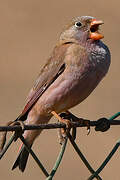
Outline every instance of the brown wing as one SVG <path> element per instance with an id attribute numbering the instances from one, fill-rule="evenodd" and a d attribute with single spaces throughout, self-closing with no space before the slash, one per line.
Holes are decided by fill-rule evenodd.
<path id="1" fill-rule="evenodd" d="M 28 113 L 33 106 L 39 98 L 53 82 L 58 78 L 60 74 L 64 71 L 65 67 L 64 59 L 67 48 L 70 46 L 70 43 L 68 44 L 59 45 L 55 47 L 51 56 L 48 60 L 44 67 L 42 68 L 38 77 L 35 83 L 35 84 L 31 90 L 28 96 L 28 99 L 26 104 L 22 112 L 18 118 L 15 120 L 19 120 L 19 119 L 24 121 L 27 117 Z"/>

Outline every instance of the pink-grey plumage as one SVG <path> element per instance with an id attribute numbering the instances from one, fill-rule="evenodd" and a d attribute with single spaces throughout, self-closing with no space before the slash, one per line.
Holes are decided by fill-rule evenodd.
<path id="1" fill-rule="evenodd" d="M 82 16 L 74 19 L 66 26 L 65 30 L 61 33 L 60 38 L 52 53 L 45 66 L 41 70 L 37 80 L 31 91 L 30 91 L 26 105 L 19 117 L 15 120 L 21 120 L 26 122 L 26 124 L 36 124 L 47 123 L 51 119 L 52 115 L 51 111 L 55 111 L 56 113 L 60 113 L 67 110 L 80 103 L 86 98 L 87 98 L 99 83 L 108 71 L 110 63 L 110 54 L 109 50 L 105 44 L 99 40 L 104 37 L 98 32 L 98 26 L 103 22 L 98 21 L 94 18 L 89 16 Z M 16 168 L 18 166 L 21 171 L 23 172 L 26 166 L 27 160 L 29 154 L 23 144 L 22 146 L 17 159 L 12 169 Z M 31 147 L 36 137 L 40 134 L 41 130 L 29 131 L 24 131 L 24 137 Z"/>

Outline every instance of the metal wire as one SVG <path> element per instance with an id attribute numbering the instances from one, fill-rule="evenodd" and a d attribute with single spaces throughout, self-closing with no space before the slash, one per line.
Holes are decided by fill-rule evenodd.
<path id="1" fill-rule="evenodd" d="M 53 168 L 49 176 L 46 180 L 52 180 L 52 179 L 54 176 L 59 166 L 61 161 L 64 154 L 67 143 L 68 139 L 66 138 L 62 146 L 61 145 L 61 150 L 58 156 Z"/>
<path id="2" fill-rule="evenodd" d="M 120 145 L 120 141 L 118 141 L 112 150 L 109 154 L 101 165 L 97 170 L 98 171 L 94 172 L 92 176 L 90 176 L 88 180 L 92 180 L 95 176 L 96 178 L 96 174 L 97 176 L 103 169 L 107 164 L 115 153 Z"/>
<path id="3" fill-rule="evenodd" d="M 47 124 L 31 125 L 24 125 L 24 130 L 33 130 L 48 129 L 55 129 L 62 128 L 66 128 L 66 125 L 62 123 L 55 123 L 51 124 Z M 17 125 L 13 126 L 0 126 L 0 132 L 5 131 L 19 131 L 21 130 L 21 126 L 20 125 Z M 87 127 L 87 125 L 85 124 L 81 124 L 78 122 L 71 122 L 71 127 Z M 120 125 L 120 120 L 112 120 L 114 119 L 110 120 L 110 125 Z M 90 125 L 91 127 L 95 127 L 98 123 L 98 121 L 90 121 Z"/>
<path id="4" fill-rule="evenodd" d="M 23 131 L 21 126 L 19 125 L 15 125 L 13 126 L 0 126 L 0 130 L 1 132 L 10 131 L 15 131 L 15 132 L 11 137 L 7 144 L 3 143 L 1 144 L 5 144 L 3 148 L 0 153 L 0 159 L 1 159 L 8 149 L 12 143 L 14 141 L 18 138 L 23 142 L 26 148 L 30 154 L 31 154 L 35 161 L 38 165 L 47 179 L 45 180 L 52 180 L 60 164 L 64 154 L 66 147 L 68 139 L 71 143 L 73 147 L 85 165 L 92 175 L 87 179 L 89 180 L 93 180 L 91 179 L 95 178 L 99 180 L 103 180 L 102 179 L 99 175 L 99 174 L 107 164 L 115 153 L 120 145 L 120 141 L 118 141 L 106 158 L 97 170 L 95 171 L 89 163 L 88 161 L 83 154 L 80 149 L 75 142 L 74 137 L 73 138 L 69 131 L 68 133 L 67 131 L 67 137 L 69 137 L 65 139 L 65 141 L 61 147 L 60 152 L 54 165 L 50 173 L 48 173 L 48 172 L 39 159 L 33 151 L 31 147 L 28 145 L 26 141 L 22 135 Z M 94 126 L 96 131 L 100 131 L 103 132 L 108 130 L 111 126 L 112 125 L 120 125 L 120 120 L 113 120 L 116 118 L 119 116 L 120 116 L 120 112 L 119 112 L 115 114 L 108 119 L 104 118 L 102 118 L 96 121 L 92 121 L 86 120 L 84 121 L 89 121 L 89 125 L 93 127 Z M 54 124 L 50 124 L 30 125 L 24 125 L 24 130 L 31 130 L 50 129 L 65 128 L 66 130 L 66 125 L 62 123 L 55 123 Z M 71 126 L 72 128 L 85 127 L 88 125 L 86 124 L 82 124 L 78 122 L 73 122 L 75 119 L 75 117 L 77 121 L 81 120 L 81 118 L 78 118 L 73 115 L 71 115 L 73 116 L 67 119 L 71 120 L 73 117 L 73 121 L 71 122 Z M 2 138 L 5 139 L 7 138 Z"/>
<path id="5" fill-rule="evenodd" d="M 36 155 L 30 147 L 22 135 L 19 137 L 24 144 L 29 153 L 30 153 L 40 168 L 46 177 L 50 176 L 49 175 L 49 174 L 40 161 Z"/>
<path id="6" fill-rule="evenodd" d="M 80 149 L 75 142 L 70 134 L 71 133 L 68 133 L 68 137 L 75 150 L 85 165 L 92 174 L 94 174 L 94 178 L 95 176 L 98 180 L 102 180 L 100 176 L 97 176 L 99 175 L 94 173 L 96 173 L 87 160 L 83 154 L 80 150 Z"/>

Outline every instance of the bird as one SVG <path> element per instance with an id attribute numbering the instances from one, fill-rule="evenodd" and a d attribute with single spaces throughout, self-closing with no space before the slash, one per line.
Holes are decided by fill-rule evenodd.
<path id="1" fill-rule="evenodd" d="M 28 95 L 27 101 L 21 113 L 15 121 L 25 121 L 25 125 L 35 125 L 48 123 L 50 119 L 54 116 L 61 122 L 65 122 L 67 126 L 69 124 L 67 120 L 62 119 L 59 114 L 63 112 L 69 112 L 69 109 L 77 105 L 87 98 L 92 92 L 107 73 L 110 65 L 111 59 L 110 51 L 108 47 L 100 40 L 105 37 L 99 32 L 99 26 L 103 24 L 103 20 L 98 20 L 94 17 L 90 16 L 80 16 L 72 19 L 64 28 L 60 35 L 59 39 L 50 56 L 47 60 L 45 65 L 41 69 L 37 79 L 34 84 Z M 12 168 L 12 170 L 18 167 L 21 172 L 24 172 L 27 162 L 29 156 L 29 152 L 26 149 L 24 144 L 22 144 L 19 150 L 18 156 Z M 36 139 L 40 134 L 42 130 L 26 130 L 23 134 L 26 141 L 29 145 L 31 147 Z"/>

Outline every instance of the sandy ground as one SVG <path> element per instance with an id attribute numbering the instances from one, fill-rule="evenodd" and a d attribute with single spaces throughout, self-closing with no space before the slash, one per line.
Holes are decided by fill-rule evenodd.
<path id="1" fill-rule="evenodd" d="M 102 0 L 100 1 L 92 0 L 90 1 L 86 0 L 82 1 L 74 0 L 63 0 L 59 1 L 55 0 L 48 1 L 28 0 L 20 0 L 22 1 L 14 0 L 0 0 L 0 124 L 5 124 L 7 121 L 15 119 L 24 105 L 27 94 L 38 74 L 41 67 L 50 54 L 55 44 L 64 25 L 73 17 L 83 15 L 90 15 L 98 18 L 104 20 L 105 24 L 101 28 L 105 36 L 104 41 L 110 48 L 112 56 L 112 61 L 109 73 L 87 100 L 71 110 L 75 114 L 80 117 L 87 118 L 93 120 L 95 120 L 101 117 L 109 117 L 120 110 L 120 103 L 119 99 L 120 95 L 120 85 L 119 81 L 120 71 L 119 69 L 120 65 L 119 55 L 120 51 L 119 47 L 120 37 L 120 25 L 119 21 L 120 15 L 120 2 L 116 0 L 106 1 Z M 119 137 L 119 127 L 112 127 L 107 133 L 96 133 L 92 127 L 90 136 L 86 136 L 86 129 L 78 128 L 77 142 L 83 152 L 93 167 L 97 169 L 115 144 Z M 15 171 L 11 171 L 12 165 L 17 155 L 18 147 L 19 142 L 13 144 L 4 157 L 0 162 L 0 179 L 19 180 L 22 178 L 24 180 L 28 179 L 31 180 L 39 180 L 46 179 L 31 157 L 29 159 L 28 165 L 25 172 L 22 174 L 17 168 Z M 86 180 L 90 174 L 77 155 L 69 143 L 61 165 L 54 179 L 61 180 L 61 179 L 78 180 Z M 58 143 L 56 130 L 50 130 L 48 131 L 44 131 L 40 137 L 37 140 L 33 148 L 36 153 L 43 163 L 44 163 L 49 171 L 53 165 L 59 151 L 60 147 Z M 104 180 L 120 180 L 120 156 L 118 151 L 100 174 Z"/>

